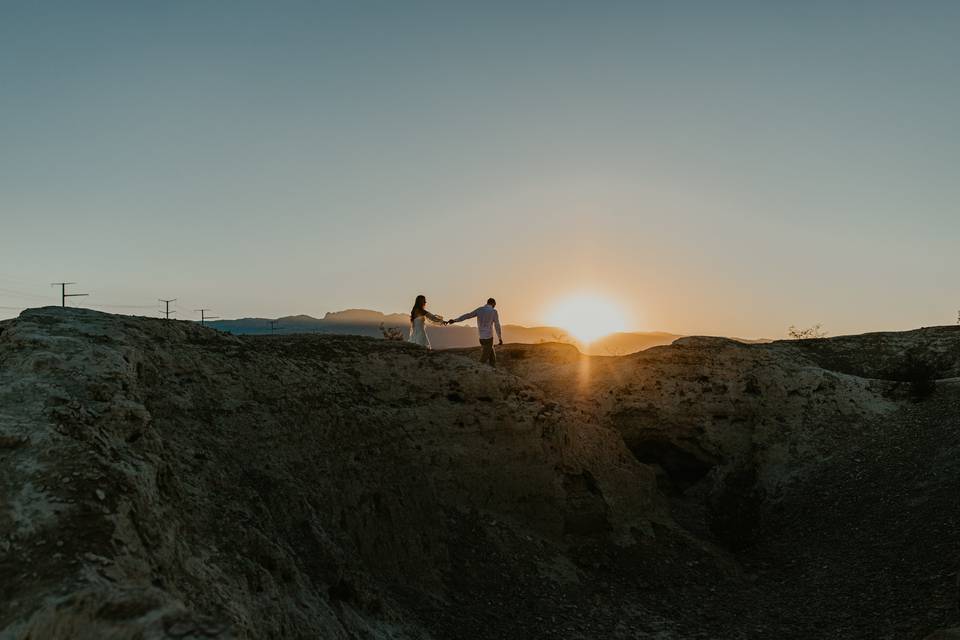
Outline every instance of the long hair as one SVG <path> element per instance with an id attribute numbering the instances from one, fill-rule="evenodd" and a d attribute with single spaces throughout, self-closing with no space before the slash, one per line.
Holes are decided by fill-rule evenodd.
<path id="1" fill-rule="evenodd" d="M 415 302 L 410 314 L 410 319 L 412 323 L 417 316 L 423 315 L 425 311 L 424 307 L 426 303 L 426 297 L 423 295 L 418 295 L 415 300 Z"/>

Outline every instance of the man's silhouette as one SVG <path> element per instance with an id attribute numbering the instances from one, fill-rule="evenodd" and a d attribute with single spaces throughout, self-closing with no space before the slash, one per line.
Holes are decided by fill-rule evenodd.
<path id="1" fill-rule="evenodd" d="M 499 345 L 503 345 L 501 326 L 498 313 L 496 309 L 496 302 L 495 298 L 489 298 L 486 305 L 449 321 L 448 324 L 459 322 L 472 318 L 477 318 L 477 324 L 480 344 L 482 348 L 480 363 L 488 363 L 492 366 L 496 367 L 496 355 L 493 344 L 493 329 L 495 327 Z"/>

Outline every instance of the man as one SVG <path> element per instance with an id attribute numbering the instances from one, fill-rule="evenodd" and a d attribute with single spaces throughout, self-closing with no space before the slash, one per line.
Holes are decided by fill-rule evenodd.
<path id="1" fill-rule="evenodd" d="M 476 317 L 480 344 L 482 348 L 480 363 L 488 363 L 492 366 L 496 367 L 496 356 L 493 344 L 493 328 L 495 327 L 499 345 L 503 345 L 501 327 L 498 313 L 496 309 L 496 302 L 495 298 L 489 298 L 486 305 L 447 322 L 452 324 Z"/>

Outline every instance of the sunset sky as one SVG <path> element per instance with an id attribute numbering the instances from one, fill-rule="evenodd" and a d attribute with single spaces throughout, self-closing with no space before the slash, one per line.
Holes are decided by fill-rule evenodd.
<path id="1" fill-rule="evenodd" d="M 157 298 L 178 298 L 181 320 L 201 305 L 224 317 L 312 314 L 352 307 L 405 312 L 422 292 L 435 313 L 457 316 L 495 295 L 505 323 L 542 324 L 558 301 L 577 292 L 606 298 L 621 308 L 630 329 L 781 338 L 788 326 L 821 323 L 832 334 L 954 323 L 960 301 L 960 2 L 350 2 L 2 2 L 0 16 L 0 318 L 58 299 L 49 282 L 73 279 L 93 295 L 80 304 L 153 315 Z"/>

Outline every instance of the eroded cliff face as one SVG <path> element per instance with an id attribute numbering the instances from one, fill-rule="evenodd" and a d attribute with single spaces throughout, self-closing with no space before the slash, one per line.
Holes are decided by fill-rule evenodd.
<path id="1" fill-rule="evenodd" d="M 509 346 L 501 353 L 504 365 L 523 379 L 533 381 L 552 396 L 595 416 L 599 423 L 617 430 L 637 460 L 657 469 L 661 491 L 674 498 L 674 516 L 691 529 L 706 535 L 711 532 L 726 546 L 739 547 L 753 542 L 762 503 L 777 499 L 787 485 L 804 479 L 834 454 L 838 444 L 895 408 L 896 381 L 864 378 L 825 368 L 810 356 L 811 350 L 803 343 L 746 344 L 722 338 L 692 337 L 625 357 L 609 358 L 585 357 L 569 345 Z M 830 345 L 816 345 L 819 361 L 842 359 L 827 351 Z M 854 350 L 845 342 L 834 349 L 846 354 Z"/>
<path id="2" fill-rule="evenodd" d="M 681 338 L 671 346 L 659 347 L 621 358 L 588 358 L 567 345 L 545 345 L 548 357 L 533 354 L 530 347 L 510 345 L 503 355 L 504 365 L 524 379 L 533 381 L 551 394 L 595 415 L 600 422 L 616 428 L 639 460 L 658 465 L 681 486 L 690 486 L 708 473 L 748 467 L 756 471 L 758 485 L 770 495 L 830 454 L 839 437 L 896 408 L 890 397 L 896 382 L 864 378 L 821 367 L 796 343 L 745 344 L 721 338 Z"/>
<path id="3" fill-rule="evenodd" d="M 242 637 L 419 637 L 427 635 L 418 619 L 397 602 L 396 593 L 427 599 L 446 598 L 451 546 L 458 544 L 459 519 L 504 522 L 527 537 L 558 545 L 567 536 L 587 536 L 627 547 L 652 534 L 652 523 L 665 518 L 656 505 L 654 473 L 632 456 L 616 433 L 599 426 L 595 420 L 545 399 L 543 391 L 508 374 L 491 371 L 461 356 L 427 352 L 412 346 L 360 338 L 311 336 L 241 340 L 187 323 L 116 317 L 85 310 L 48 308 L 26 312 L 0 332 L 0 477 L 3 593 L 0 626 L 15 637 L 154 637 L 233 633 Z"/>

